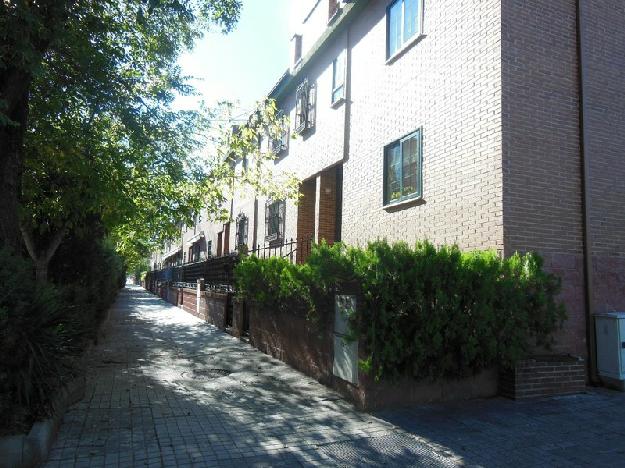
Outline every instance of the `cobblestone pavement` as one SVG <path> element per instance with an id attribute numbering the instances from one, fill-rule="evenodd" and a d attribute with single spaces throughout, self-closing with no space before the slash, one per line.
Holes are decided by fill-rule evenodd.
<path id="1" fill-rule="evenodd" d="M 313 380 L 136 287 L 123 289 L 105 329 L 107 338 L 91 354 L 86 398 L 69 409 L 45 467 L 85 467 L 298 466 L 302 465 L 345 466 L 625 466 L 625 396 L 619 393 L 597 392 L 576 396 L 520 403 L 498 399 L 439 405 L 429 405 L 370 414 L 360 413 L 334 393 Z"/>

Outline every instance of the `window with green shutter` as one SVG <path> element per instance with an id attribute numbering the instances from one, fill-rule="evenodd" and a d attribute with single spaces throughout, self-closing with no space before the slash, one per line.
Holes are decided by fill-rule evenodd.
<path id="1" fill-rule="evenodd" d="M 415 132 L 386 146 L 384 150 L 384 205 L 422 196 L 422 130 L 420 129 Z"/>

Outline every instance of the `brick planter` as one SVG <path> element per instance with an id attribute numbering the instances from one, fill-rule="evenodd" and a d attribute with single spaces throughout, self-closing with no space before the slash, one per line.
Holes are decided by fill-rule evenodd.
<path id="1" fill-rule="evenodd" d="M 579 393 L 585 391 L 586 370 L 584 361 L 570 356 L 536 356 L 518 362 L 515 368 L 510 370 L 505 370 L 500 373 L 500 395 L 514 399 L 523 399 Z"/>

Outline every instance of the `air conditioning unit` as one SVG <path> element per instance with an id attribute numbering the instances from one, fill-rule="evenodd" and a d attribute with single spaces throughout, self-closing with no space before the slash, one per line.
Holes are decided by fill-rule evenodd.
<path id="1" fill-rule="evenodd" d="M 606 313 L 595 314 L 595 318 L 597 358 L 598 373 L 604 383 L 609 386 L 625 391 L 625 312 L 608 312 Z"/>

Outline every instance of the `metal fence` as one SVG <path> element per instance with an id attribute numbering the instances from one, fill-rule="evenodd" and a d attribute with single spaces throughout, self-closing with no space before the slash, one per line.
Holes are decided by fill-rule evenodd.
<path id="1" fill-rule="evenodd" d="M 267 243 L 263 246 L 259 246 L 249 251 L 249 254 L 262 258 L 277 256 L 284 258 L 288 258 L 291 262 L 303 263 L 307 259 L 311 252 L 312 246 L 312 237 L 307 238 L 285 240 L 281 242 L 273 242 Z"/>
<path id="2" fill-rule="evenodd" d="M 199 279 L 204 279 L 206 288 L 233 292 L 235 284 L 234 270 L 239 258 L 239 252 L 219 257 L 212 257 L 202 261 L 175 266 L 148 272 L 146 276 L 146 286 L 154 292 L 158 284 L 169 283 L 175 286 L 195 288 Z M 263 258 L 277 256 L 288 259 L 292 262 L 302 263 L 309 257 L 312 247 L 312 238 L 293 239 L 283 241 L 267 243 L 249 251 L 248 254 Z"/>

